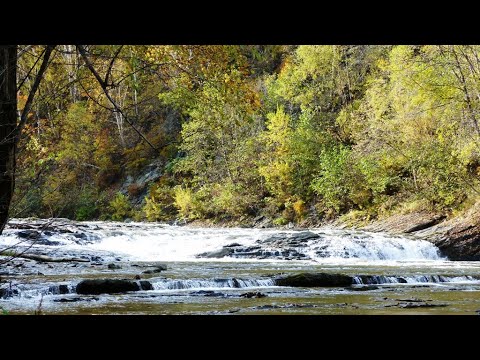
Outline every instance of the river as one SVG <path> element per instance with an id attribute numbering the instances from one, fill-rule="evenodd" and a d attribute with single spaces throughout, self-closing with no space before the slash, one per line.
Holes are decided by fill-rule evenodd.
<path id="1" fill-rule="evenodd" d="M 12 314 L 159 314 L 474 314 L 480 312 L 480 263 L 450 261 L 441 255 L 434 245 L 421 239 L 368 232 L 327 228 L 303 230 L 255 229 L 239 228 L 200 228 L 147 223 L 77 222 L 60 219 L 50 224 L 39 221 L 13 219 L 0 238 L 0 249 L 15 245 L 17 249 L 53 257 L 73 256 L 83 258 L 86 262 L 42 263 L 26 259 L 16 259 L 0 266 L 3 296 L 0 300 L 0 312 Z M 154 289 L 116 294 L 80 295 L 76 293 L 76 285 L 83 279 L 130 279 L 134 282 L 136 276 L 151 283 Z M 339 287 L 292 287 L 275 285 L 275 278 L 304 272 L 313 273 L 347 274 L 353 278 L 352 285 Z M 25 239 L 25 231 L 36 232 L 35 241 Z M 160 272 L 156 270 L 160 262 L 168 268 Z"/>

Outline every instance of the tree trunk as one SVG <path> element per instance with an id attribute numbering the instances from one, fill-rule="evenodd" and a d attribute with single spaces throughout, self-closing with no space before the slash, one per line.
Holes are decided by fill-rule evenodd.
<path id="1" fill-rule="evenodd" d="M 2 232 L 8 219 L 9 208 L 14 189 L 15 155 L 15 150 L 16 144 L 15 133 L 17 122 L 17 104 L 16 77 L 17 55 L 17 45 L 1 46 L 0 47 L 0 235 Z"/>

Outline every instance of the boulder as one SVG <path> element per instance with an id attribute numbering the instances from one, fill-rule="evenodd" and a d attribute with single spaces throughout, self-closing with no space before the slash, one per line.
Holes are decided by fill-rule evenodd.
<path id="1" fill-rule="evenodd" d="M 152 284 L 148 281 L 142 280 L 143 281 L 139 281 L 140 286 L 141 290 L 154 290 L 154 288 Z"/>
<path id="2" fill-rule="evenodd" d="M 54 285 L 50 286 L 48 291 L 52 294 L 56 295 L 59 294 L 67 294 L 70 292 L 68 286 L 69 285 L 63 284 L 59 285 Z"/>
<path id="3" fill-rule="evenodd" d="M 292 234 L 291 239 L 292 241 L 301 242 L 306 242 L 313 239 L 317 239 L 321 236 L 310 231 L 303 231 L 301 232 Z"/>
<path id="4" fill-rule="evenodd" d="M 33 240 L 39 239 L 41 237 L 41 233 L 35 230 L 24 230 L 17 233 L 17 236 L 21 238 Z"/>
<path id="5" fill-rule="evenodd" d="M 162 271 L 168 270 L 167 269 L 167 265 L 163 263 L 157 262 L 153 263 L 150 265 Z"/>
<path id="6" fill-rule="evenodd" d="M 290 275 L 279 277 L 275 279 L 275 284 L 278 286 L 303 287 L 342 287 L 352 285 L 354 279 L 350 276 L 341 274 L 315 273 L 299 273 L 301 274 Z"/>
<path id="7" fill-rule="evenodd" d="M 108 269 L 114 270 L 119 269 L 123 268 L 122 267 L 118 265 L 113 263 L 109 263 L 108 265 Z"/>
<path id="8" fill-rule="evenodd" d="M 231 248 L 227 248 L 225 247 L 221 249 L 196 255 L 196 257 L 203 258 L 220 258 L 231 255 L 235 251 Z"/>
<path id="9" fill-rule="evenodd" d="M 68 285 L 64 284 L 60 284 L 62 285 L 59 285 L 58 289 L 60 294 L 68 294 L 69 292 L 69 290 Z"/>
<path id="10" fill-rule="evenodd" d="M 84 280 L 79 283 L 76 288 L 76 293 L 86 295 L 91 294 L 95 295 L 107 293 L 121 293 L 131 291 L 137 291 L 141 290 L 139 285 L 137 282 L 129 280 L 111 279 L 94 279 L 92 280 Z"/>

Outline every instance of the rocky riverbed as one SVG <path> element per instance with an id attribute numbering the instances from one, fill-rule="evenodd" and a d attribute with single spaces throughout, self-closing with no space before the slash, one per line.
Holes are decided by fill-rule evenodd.
<path id="1" fill-rule="evenodd" d="M 413 234 L 407 236 L 324 228 L 305 230 L 247 229 L 210 229 L 160 224 L 92 222 L 80 223 L 63 219 L 41 220 L 13 220 L 0 239 L 0 247 L 8 251 L 0 259 L 0 306 L 6 313 L 105 314 L 118 313 L 139 314 L 226 314 L 269 313 L 335 314 L 346 313 L 364 314 L 379 313 L 473 313 L 480 308 L 480 266 L 475 262 L 457 262 L 446 259 L 439 248 Z"/>

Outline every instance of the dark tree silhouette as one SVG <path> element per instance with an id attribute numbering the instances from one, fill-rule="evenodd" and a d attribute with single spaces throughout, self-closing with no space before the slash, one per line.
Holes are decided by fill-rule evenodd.
<path id="1" fill-rule="evenodd" d="M 17 46 L 0 46 L 0 235 L 2 232 L 8 219 L 10 203 L 13 193 L 15 181 L 15 158 L 17 119 L 16 72 L 17 60 Z"/>
<path id="2" fill-rule="evenodd" d="M 54 46 L 46 46 L 42 55 L 42 62 L 29 92 L 26 103 L 18 121 L 17 120 L 17 60 L 18 58 L 16 45 L 0 45 L 0 235 L 8 221 L 9 209 L 15 185 L 15 158 L 16 148 L 22 131 L 27 121 L 29 111 L 30 113 L 34 98 L 47 67 Z"/>

